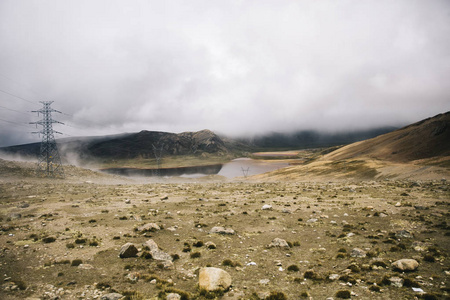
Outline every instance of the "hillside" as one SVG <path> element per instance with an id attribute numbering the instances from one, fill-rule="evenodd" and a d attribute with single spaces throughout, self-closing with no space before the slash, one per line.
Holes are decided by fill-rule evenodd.
<path id="1" fill-rule="evenodd" d="M 397 162 L 407 162 L 422 159 L 450 156 L 450 111 L 421 121 L 383 135 L 367 140 L 348 145 L 326 155 L 323 160 L 338 160 L 354 158 L 364 156 L 376 159 Z"/>
<path id="2" fill-rule="evenodd" d="M 357 180 L 390 179 L 432 180 L 450 178 L 450 112 L 447 112 L 371 139 L 351 144 L 340 148 L 332 152 L 323 155 L 312 161 L 308 161 L 302 165 L 293 166 L 253 177 L 254 180 L 300 180 L 304 181 L 317 180 Z"/>

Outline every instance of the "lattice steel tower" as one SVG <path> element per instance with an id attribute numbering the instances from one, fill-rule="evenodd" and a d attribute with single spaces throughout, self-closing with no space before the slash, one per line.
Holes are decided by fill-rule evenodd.
<path id="1" fill-rule="evenodd" d="M 43 126 L 42 130 L 38 132 L 34 132 L 32 133 L 42 134 L 42 139 L 38 161 L 37 172 L 39 176 L 48 177 L 59 177 L 64 178 L 64 172 L 61 161 L 56 142 L 54 137 L 54 133 L 63 134 L 53 130 L 52 124 L 54 123 L 65 124 L 63 123 L 52 119 L 51 113 L 53 112 L 62 113 L 59 111 L 55 110 L 50 107 L 53 101 L 39 101 L 43 104 L 43 108 L 31 112 L 36 112 L 43 115 L 43 117 L 40 121 L 29 123 Z"/>

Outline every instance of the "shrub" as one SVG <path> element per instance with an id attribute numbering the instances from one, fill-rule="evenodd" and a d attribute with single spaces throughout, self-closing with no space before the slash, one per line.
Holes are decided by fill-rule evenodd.
<path id="1" fill-rule="evenodd" d="M 192 252 L 190 255 L 191 258 L 197 258 L 201 257 L 201 253 L 199 252 Z"/>
<path id="2" fill-rule="evenodd" d="M 72 260 L 71 265 L 72 266 L 80 266 L 78 265 L 82 264 L 82 260 L 80 259 L 74 259 L 76 260 Z"/>
<path id="3" fill-rule="evenodd" d="M 346 290 L 341 290 L 337 292 L 336 293 L 336 297 L 339 298 L 345 299 L 349 299 L 351 298 L 351 294 L 350 291 Z"/>
<path id="4" fill-rule="evenodd" d="M 297 272 L 300 270 L 298 266 L 296 265 L 290 265 L 287 269 L 288 271 Z"/>

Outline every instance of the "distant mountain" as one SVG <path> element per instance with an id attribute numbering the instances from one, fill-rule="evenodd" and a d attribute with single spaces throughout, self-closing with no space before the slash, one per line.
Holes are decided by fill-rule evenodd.
<path id="1" fill-rule="evenodd" d="M 116 159 L 151 158 L 155 157 L 155 149 L 162 152 L 164 156 L 171 155 L 201 155 L 205 153 L 222 156 L 241 151 L 249 151 L 251 147 L 243 143 L 229 139 L 220 137 L 210 130 L 204 130 L 196 132 L 185 132 L 178 134 L 165 132 L 149 131 L 144 131 L 140 132 L 110 136 L 82 138 L 74 139 L 74 138 L 58 140 L 58 145 L 62 157 L 69 156 L 75 153 L 80 159 L 101 158 Z M 0 151 L 10 154 L 16 154 L 24 156 L 35 157 L 39 155 L 40 149 L 40 143 L 27 144 L 0 148 Z"/>
<path id="2" fill-rule="evenodd" d="M 446 112 L 410 125 L 386 134 L 364 141 L 348 145 L 330 153 L 323 158 L 326 160 L 337 160 L 361 157 L 366 157 L 395 162 L 407 162 L 422 159 L 450 156 L 450 112 Z"/>
<path id="3" fill-rule="evenodd" d="M 311 131 L 302 131 L 290 134 L 280 133 L 275 133 L 250 139 L 236 139 L 220 136 L 209 130 L 203 130 L 196 132 L 173 133 L 144 130 L 140 132 L 98 137 L 85 137 L 61 139 L 57 141 L 63 159 L 75 155 L 81 160 L 98 159 L 132 159 L 136 158 L 147 159 L 155 157 L 154 147 L 166 157 L 174 155 L 201 155 L 206 154 L 231 157 L 242 156 L 249 152 L 279 149 L 297 149 L 327 147 L 347 144 L 367 138 L 371 138 L 380 134 L 393 130 L 391 127 L 371 130 L 334 134 L 328 134 Z M 0 148 L 1 152 L 31 157 L 39 156 L 40 149 L 40 143 L 27 144 Z"/>
<path id="4" fill-rule="evenodd" d="M 398 128 L 394 127 L 384 127 L 367 130 L 341 132 L 339 133 L 327 133 L 315 131 L 299 131 L 291 133 L 279 133 L 275 132 L 250 138 L 238 139 L 243 142 L 248 143 L 258 148 L 265 149 L 278 149 L 282 148 L 291 149 L 320 148 L 342 145 L 346 145 L 355 142 L 375 137 L 392 131 Z"/>

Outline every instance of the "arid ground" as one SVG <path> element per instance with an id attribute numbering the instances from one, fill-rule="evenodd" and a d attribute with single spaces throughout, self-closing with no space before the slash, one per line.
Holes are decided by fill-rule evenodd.
<path id="1" fill-rule="evenodd" d="M 0 299 L 96 299 L 115 292 L 131 299 L 165 299 L 168 293 L 177 293 L 183 299 L 201 299 L 218 297 L 224 299 L 336 299 L 350 297 L 354 299 L 449 299 L 450 265 L 448 255 L 450 247 L 450 226 L 449 222 L 450 186 L 446 180 L 404 180 L 386 179 L 358 181 L 342 178 L 338 180 L 283 181 L 225 180 L 213 177 L 152 182 L 148 179 L 130 179 L 102 174 L 73 167 L 65 167 L 66 179 L 40 179 L 33 176 L 33 164 L 1 161 L 0 194 L 1 207 L 0 266 L 2 279 L 0 291 Z M 198 288 L 198 269 L 206 266 L 222 268 L 232 276 L 232 287 L 224 293 L 202 293 Z M 156 259 L 141 245 L 152 238 L 164 253 L 171 255 L 173 263 Z M 393 268 L 392 263 L 401 259 L 415 259 L 420 265 L 413 271 L 401 271 Z M 119 251 L 125 243 L 133 243 L 140 250 L 134 257 L 120 258 Z M 209 232 L 216 226 L 224 227 L 229 234 Z M 160 226 L 145 229 L 139 227 L 150 223 Z"/>

